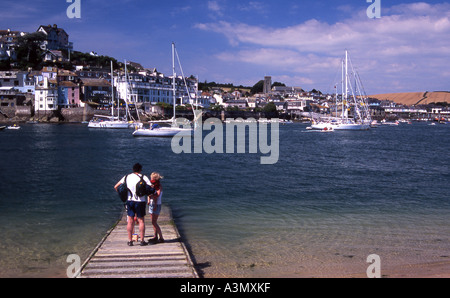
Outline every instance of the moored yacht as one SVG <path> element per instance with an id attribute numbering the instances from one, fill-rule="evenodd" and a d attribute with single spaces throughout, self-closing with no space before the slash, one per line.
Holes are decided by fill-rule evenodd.
<path id="1" fill-rule="evenodd" d="M 342 87 L 341 102 L 338 102 L 338 97 L 337 90 L 335 95 L 336 105 L 336 117 L 329 118 L 327 121 L 323 120 L 312 121 L 311 129 L 322 130 L 331 127 L 335 130 L 366 130 L 370 129 L 371 119 L 367 104 L 366 97 L 362 95 L 362 85 L 358 76 L 352 71 L 354 81 L 356 85 L 352 86 L 351 84 L 348 71 L 348 64 L 349 62 L 347 50 L 345 53 L 345 58 L 342 62 L 342 81 L 341 83 Z M 338 106 L 342 110 L 338 114 Z M 359 93 L 359 95 L 355 95 L 355 93 Z"/>

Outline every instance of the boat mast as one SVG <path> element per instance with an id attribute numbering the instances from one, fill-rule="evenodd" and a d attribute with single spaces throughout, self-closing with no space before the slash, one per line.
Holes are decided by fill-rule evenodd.
<path id="1" fill-rule="evenodd" d="M 126 85 L 125 92 L 125 98 L 126 114 L 126 121 L 128 121 L 128 81 L 127 70 L 127 66 L 126 59 L 124 60 L 125 64 L 125 87 Z"/>
<path id="2" fill-rule="evenodd" d="M 337 119 L 338 115 L 338 96 L 337 85 L 336 83 L 334 87 L 335 89 L 335 116 Z"/>
<path id="3" fill-rule="evenodd" d="M 347 106 L 348 88 L 348 52 L 346 49 L 345 54 L 345 92 L 346 108 L 347 110 Z M 348 117 L 348 113 L 346 113 L 346 120 Z"/>
<path id="4" fill-rule="evenodd" d="M 341 119 L 345 118 L 344 117 L 344 62 L 345 61 L 341 60 Z"/>
<path id="5" fill-rule="evenodd" d="M 173 41 L 172 43 L 172 59 L 173 77 L 173 125 L 175 122 L 175 116 L 176 94 L 175 77 L 176 79 L 175 66 L 175 45 Z"/>
<path id="6" fill-rule="evenodd" d="M 118 94 L 117 99 L 117 112 L 118 114 L 117 119 L 120 120 L 120 97 Z M 117 80 L 118 82 L 118 87 L 119 85 L 119 72 L 118 74 Z M 114 90 L 113 91 L 114 93 Z"/>
<path id="7" fill-rule="evenodd" d="M 111 91 L 112 89 L 111 93 L 112 97 L 111 102 L 111 115 L 114 121 L 114 106 L 113 108 L 114 102 L 114 86 L 113 79 L 114 81 L 113 72 L 113 63 L 111 59 Z"/>

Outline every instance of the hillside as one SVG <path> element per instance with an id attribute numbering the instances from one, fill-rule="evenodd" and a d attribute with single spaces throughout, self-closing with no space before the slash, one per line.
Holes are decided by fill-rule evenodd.
<path id="1" fill-rule="evenodd" d="M 450 92 L 442 91 L 438 91 L 434 92 L 419 92 L 397 93 L 389 93 L 383 94 L 371 95 L 368 97 L 375 98 L 381 100 L 390 100 L 396 103 L 411 106 L 409 105 L 414 105 L 418 103 L 423 104 L 442 102 L 450 103 Z"/>

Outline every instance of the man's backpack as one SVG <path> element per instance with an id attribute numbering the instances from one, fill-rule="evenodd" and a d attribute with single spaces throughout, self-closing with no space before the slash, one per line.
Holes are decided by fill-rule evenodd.
<path id="1" fill-rule="evenodd" d="M 143 174 L 140 178 L 140 180 L 136 185 L 136 195 L 140 197 L 149 195 L 154 194 L 155 190 L 146 183 L 143 178 L 144 176 Z"/>
<path id="2" fill-rule="evenodd" d="M 120 184 L 118 188 L 117 187 L 117 191 L 122 202 L 126 202 L 128 199 L 128 193 L 131 193 L 127 186 L 126 179 L 128 175 L 126 175 L 124 181 L 124 183 Z"/>

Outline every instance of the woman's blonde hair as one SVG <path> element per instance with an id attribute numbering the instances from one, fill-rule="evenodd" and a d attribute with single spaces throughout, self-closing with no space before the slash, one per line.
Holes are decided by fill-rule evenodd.
<path id="1" fill-rule="evenodd" d="M 151 173 L 151 180 L 158 180 L 163 179 L 163 175 L 162 177 L 158 172 L 155 172 Z"/>

